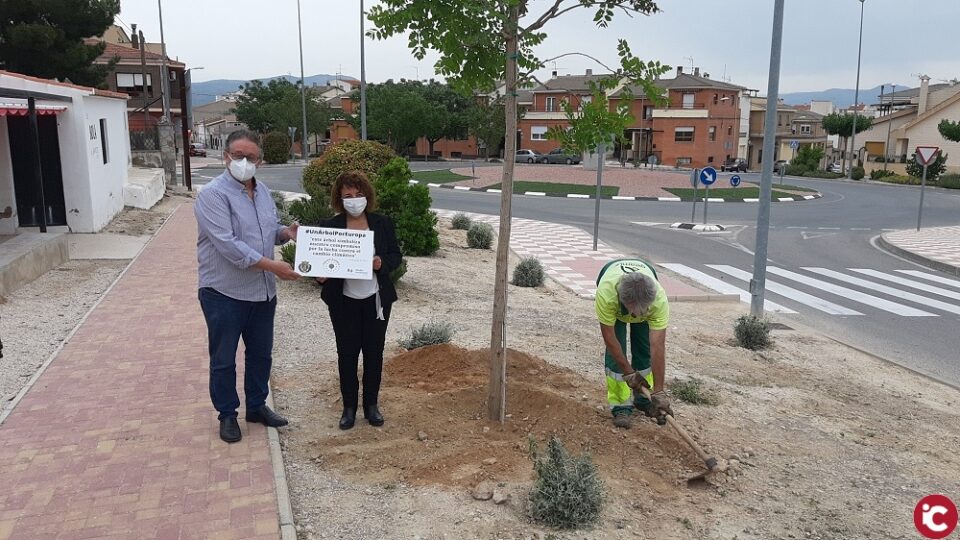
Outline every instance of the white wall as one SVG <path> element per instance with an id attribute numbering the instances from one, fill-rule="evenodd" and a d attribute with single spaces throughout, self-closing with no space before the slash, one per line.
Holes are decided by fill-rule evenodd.
<path id="1" fill-rule="evenodd" d="M 91 96 L 83 97 L 86 140 L 85 144 L 92 208 L 92 215 L 84 222 L 85 230 L 71 229 L 77 232 L 95 232 L 107 224 L 118 213 L 123 209 L 123 187 L 127 180 L 127 171 L 130 158 L 129 149 L 129 139 L 126 129 L 126 103 L 122 100 Z M 108 163 L 104 164 L 100 128 L 100 119 L 106 119 L 107 127 L 105 135 L 108 149 Z"/>
<path id="2" fill-rule="evenodd" d="M 0 234 L 7 235 L 15 234 L 18 226 L 18 217 L 16 213 L 15 187 L 14 183 L 6 117 L 0 117 L 0 213 L 8 206 L 14 209 L 14 215 L 6 219 L 0 219 Z"/>
<path id="3" fill-rule="evenodd" d="M 920 123 L 907 130 L 907 135 L 909 139 L 909 147 L 906 152 L 908 156 L 913 153 L 917 146 L 936 146 L 941 149 L 941 153 L 948 156 L 947 167 L 950 172 L 957 172 L 960 168 L 960 143 L 949 141 L 943 138 L 938 129 L 938 125 L 943 118 L 955 121 L 960 121 L 960 102 L 955 102 L 943 110 Z"/>

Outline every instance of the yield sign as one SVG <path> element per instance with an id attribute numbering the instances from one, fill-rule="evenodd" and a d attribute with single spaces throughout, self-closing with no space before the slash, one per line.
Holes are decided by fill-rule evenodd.
<path id="1" fill-rule="evenodd" d="M 916 149 L 916 160 L 920 165 L 927 166 L 933 163 L 939 151 L 939 147 L 927 146 L 918 146 Z"/>

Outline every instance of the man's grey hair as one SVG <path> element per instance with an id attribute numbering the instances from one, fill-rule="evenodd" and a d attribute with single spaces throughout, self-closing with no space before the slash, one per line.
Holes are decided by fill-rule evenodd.
<path id="1" fill-rule="evenodd" d="M 248 129 L 240 129 L 230 133 L 227 138 L 225 146 L 225 152 L 229 152 L 231 147 L 232 143 L 238 140 L 246 140 L 252 142 L 257 145 L 258 149 L 262 152 L 262 148 L 259 135 L 256 133 Z"/>
<path id="2" fill-rule="evenodd" d="M 656 298 L 657 292 L 657 286 L 655 280 L 651 277 L 645 274 L 639 272 L 627 273 L 621 277 L 617 286 L 618 297 L 620 301 L 632 314 L 637 315 L 646 313 Z"/>

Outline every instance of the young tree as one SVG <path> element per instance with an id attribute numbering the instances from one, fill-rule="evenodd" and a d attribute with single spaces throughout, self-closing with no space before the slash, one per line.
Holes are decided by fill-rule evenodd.
<path id="1" fill-rule="evenodd" d="M 500 220 L 491 340 L 491 382 L 488 400 L 488 414 L 491 419 L 504 422 L 505 408 L 507 280 L 514 164 L 517 147 L 517 81 L 545 65 L 532 50 L 547 38 L 544 28 L 549 22 L 575 10 L 592 9 L 596 26 L 606 27 L 617 12 L 649 14 L 659 11 L 654 0 L 549 0 L 540 15 L 529 10 L 540 6 L 529 0 L 384 0 L 371 9 L 369 16 L 375 25 L 370 34 L 381 40 L 397 34 L 409 33 L 408 40 L 415 56 L 422 60 L 430 49 L 440 53 L 434 69 L 462 92 L 493 91 L 497 81 L 505 80 L 505 157 L 503 169 Z M 525 26 L 520 25 L 521 16 L 525 17 Z"/>
<path id="2" fill-rule="evenodd" d="M 82 39 L 92 36 L 99 36 L 109 27 L 120 10 L 120 0 L 75 0 L 68 2 L 57 2 L 34 0 L 0 0 L 0 65 L 2 69 L 48 79 L 67 79 L 76 84 L 101 88 L 114 62 L 109 65 L 92 65 L 96 58 L 103 53 L 106 44 L 86 45 Z"/>
<path id="3" fill-rule="evenodd" d="M 946 163 L 949 156 L 940 151 L 934 161 L 927 168 L 927 180 L 930 182 L 937 182 L 939 178 L 946 170 Z M 907 174 L 915 178 L 922 178 L 924 167 L 916 161 L 915 156 L 911 156 L 906 165 L 906 170 Z"/>
<path id="4" fill-rule="evenodd" d="M 849 114 L 845 112 L 843 113 L 832 113 L 825 116 L 822 122 L 825 131 L 831 135 L 838 135 L 845 140 L 841 147 L 845 149 L 847 145 L 847 141 L 853 134 L 854 118 L 856 118 L 856 133 L 860 133 L 871 128 L 873 123 L 873 118 L 857 114 Z M 856 152 L 856 149 L 851 149 L 851 153 Z"/>

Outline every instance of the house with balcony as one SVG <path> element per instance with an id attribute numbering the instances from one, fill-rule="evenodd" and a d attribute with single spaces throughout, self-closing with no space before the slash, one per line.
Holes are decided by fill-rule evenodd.
<path id="1" fill-rule="evenodd" d="M 828 153 L 832 146 L 822 125 L 823 115 L 811 110 L 801 110 L 795 107 L 789 106 L 778 100 L 777 109 L 777 127 L 775 133 L 774 160 L 791 160 L 802 147 L 821 147 Z M 750 137 L 746 159 L 751 169 L 760 169 L 764 160 L 763 149 L 767 103 L 767 97 L 752 97 L 750 101 Z"/>

